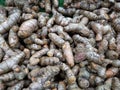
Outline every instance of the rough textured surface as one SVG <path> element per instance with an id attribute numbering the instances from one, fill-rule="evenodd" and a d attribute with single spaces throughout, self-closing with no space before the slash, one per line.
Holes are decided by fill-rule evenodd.
<path id="1" fill-rule="evenodd" d="M 120 88 L 120 76 L 119 78 L 120 70 L 120 23 L 120 5 L 119 0 L 6 0 L 4 7 L 0 6 L 0 90 L 119 90 Z"/>

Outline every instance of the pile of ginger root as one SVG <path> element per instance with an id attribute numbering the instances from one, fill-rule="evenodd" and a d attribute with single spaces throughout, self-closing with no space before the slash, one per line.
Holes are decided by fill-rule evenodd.
<path id="1" fill-rule="evenodd" d="M 60 0 L 5 0 L 5 6 L 0 6 L 0 90 L 120 90 L 120 36 L 120 0 L 63 0 L 63 6 Z"/>

